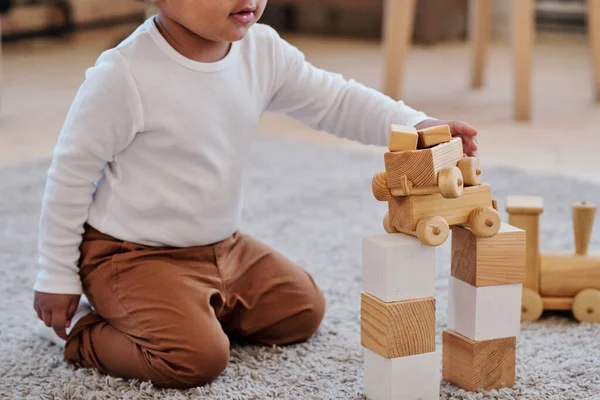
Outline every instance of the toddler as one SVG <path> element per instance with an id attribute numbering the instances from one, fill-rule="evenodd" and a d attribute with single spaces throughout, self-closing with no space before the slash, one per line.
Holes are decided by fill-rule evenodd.
<path id="1" fill-rule="evenodd" d="M 206 384 L 219 377 L 229 362 L 229 333 L 266 345 L 282 345 L 306 341 L 316 332 L 325 312 L 325 299 L 309 274 L 276 251 L 237 230 L 242 210 L 242 178 L 248 151 L 263 111 L 283 112 L 309 126 L 367 144 L 386 145 L 390 123 L 424 127 L 448 123 L 454 135 L 462 137 L 466 154 L 475 152 L 475 130 L 463 122 L 430 120 L 425 114 L 341 76 L 316 68 L 304 60 L 304 55 L 267 26 L 256 24 L 268 0 L 154 0 L 159 11 L 119 46 L 102 54 L 94 67 L 90 68 L 69 112 L 55 149 L 48 175 L 40 222 L 39 259 L 41 270 L 36 281 L 34 307 L 49 334 L 63 346 L 66 361 L 116 376 L 149 381 L 162 387 L 187 388 Z"/>

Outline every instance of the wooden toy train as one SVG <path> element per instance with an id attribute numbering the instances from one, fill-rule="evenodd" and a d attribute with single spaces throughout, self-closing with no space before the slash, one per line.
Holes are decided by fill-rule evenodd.
<path id="1" fill-rule="evenodd" d="M 389 233 L 399 232 L 416 236 L 424 245 L 437 246 L 445 242 L 450 232 L 450 226 L 459 225 L 467 225 L 478 237 L 491 237 L 497 233 L 501 225 L 501 219 L 495 203 L 492 198 L 490 185 L 481 184 L 481 169 L 477 158 L 464 156 L 461 138 L 452 139 L 448 124 L 418 131 L 411 127 L 392 125 L 389 146 L 389 150 L 384 157 L 386 171 L 378 173 L 373 178 L 372 187 L 374 195 L 377 200 L 388 202 L 388 212 L 384 218 L 384 228 Z"/>
<path id="2" fill-rule="evenodd" d="M 596 208 L 593 204 L 582 202 L 573 205 L 573 222 L 575 245 L 575 253 L 539 252 L 539 219 L 543 209 L 543 201 L 541 197 L 511 196 L 507 202 L 507 210 L 510 216 L 510 224 L 526 230 L 526 272 L 522 300 L 522 321 L 534 321 L 540 318 L 544 310 L 572 310 L 574 317 L 580 322 L 600 322 L 600 254 L 587 254 L 593 226 Z"/>

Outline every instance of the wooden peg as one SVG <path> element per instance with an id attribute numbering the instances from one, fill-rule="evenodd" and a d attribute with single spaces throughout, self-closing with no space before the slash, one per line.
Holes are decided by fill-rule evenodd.
<path id="1" fill-rule="evenodd" d="M 375 198 L 380 201 L 388 201 L 392 196 L 389 189 L 387 185 L 387 173 L 384 171 L 378 173 L 374 175 L 372 182 L 372 190 Z"/>
<path id="2" fill-rule="evenodd" d="M 441 125 L 418 130 L 418 148 L 421 149 L 427 148 L 443 143 L 450 142 L 452 139 L 451 131 L 449 125 Z"/>
<path id="3" fill-rule="evenodd" d="M 590 203 L 584 202 L 574 204 L 572 208 L 573 220 L 573 225 L 575 241 L 576 254 L 581 255 L 586 255 L 588 251 L 589 243 L 595 218 L 596 206 Z"/>
<path id="4" fill-rule="evenodd" d="M 481 184 L 481 178 L 482 172 L 480 166 L 479 160 L 474 157 L 465 157 L 458 162 L 457 166 L 461 171 L 463 175 L 464 181 L 465 186 L 475 186 Z"/>
<path id="5" fill-rule="evenodd" d="M 416 128 L 408 126 L 398 125 L 391 125 L 391 130 L 390 134 L 388 147 L 391 152 L 397 152 L 408 151 L 417 149 L 418 135 Z"/>

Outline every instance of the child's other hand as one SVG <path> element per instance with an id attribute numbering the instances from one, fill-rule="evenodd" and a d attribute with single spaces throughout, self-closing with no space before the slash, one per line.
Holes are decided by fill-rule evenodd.
<path id="1" fill-rule="evenodd" d="M 57 335 L 63 339 L 67 339 L 66 329 L 70 326 L 71 321 L 78 307 L 80 295 L 58 294 L 54 294 L 35 292 L 34 303 L 34 307 L 39 318 L 44 322 L 46 326 L 53 328 Z"/>
<path id="2" fill-rule="evenodd" d="M 460 121 L 446 120 L 428 119 L 416 125 L 415 128 L 420 129 L 441 125 L 449 125 L 453 137 L 461 137 L 463 144 L 463 150 L 467 156 L 475 156 L 478 149 L 477 143 L 476 142 L 477 130 L 467 123 Z"/>

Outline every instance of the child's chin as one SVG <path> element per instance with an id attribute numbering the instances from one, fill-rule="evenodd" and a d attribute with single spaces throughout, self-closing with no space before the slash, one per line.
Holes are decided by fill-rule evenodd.
<path id="1" fill-rule="evenodd" d="M 248 33 L 249 27 L 250 26 L 246 27 L 237 27 L 233 29 L 229 32 L 228 33 L 226 41 L 230 42 L 234 42 L 242 40 L 246 35 Z"/>

